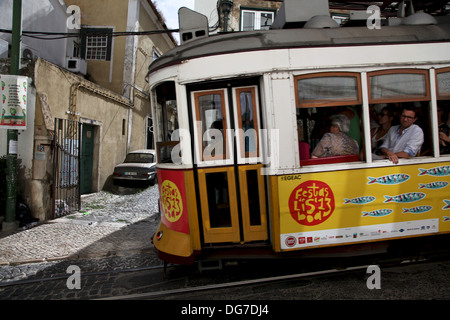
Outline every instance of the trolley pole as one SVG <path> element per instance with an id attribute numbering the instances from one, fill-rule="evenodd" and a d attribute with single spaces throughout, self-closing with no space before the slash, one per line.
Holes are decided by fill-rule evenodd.
<path id="1" fill-rule="evenodd" d="M 6 212 L 5 219 L 2 225 L 2 231 L 13 231 L 17 229 L 16 220 L 16 208 L 17 196 L 16 192 L 17 182 L 17 166 L 18 134 L 18 130 L 7 129 L 7 168 L 6 187 L 7 191 L 6 198 Z M 11 66 L 10 75 L 20 75 L 21 51 L 22 23 L 22 0 L 13 0 L 12 36 L 11 59 Z"/>

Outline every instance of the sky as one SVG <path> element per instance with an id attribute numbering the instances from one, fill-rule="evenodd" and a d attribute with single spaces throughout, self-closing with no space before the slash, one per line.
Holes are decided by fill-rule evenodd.
<path id="1" fill-rule="evenodd" d="M 194 8 L 194 4 L 195 0 L 153 0 L 157 7 L 161 12 L 166 20 L 166 24 L 169 29 L 179 29 L 178 20 L 178 9 L 181 7 L 186 7 L 193 10 Z"/>

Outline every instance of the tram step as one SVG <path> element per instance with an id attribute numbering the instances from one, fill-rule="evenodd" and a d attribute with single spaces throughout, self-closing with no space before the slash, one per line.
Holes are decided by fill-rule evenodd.
<path id="1" fill-rule="evenodd" d="M 220 260 L 203 260 L 198 262 L 198 268 L 200 272 L 202 272 L 206 270 L 222 270 L 222 260 L 218 259 Z"/>

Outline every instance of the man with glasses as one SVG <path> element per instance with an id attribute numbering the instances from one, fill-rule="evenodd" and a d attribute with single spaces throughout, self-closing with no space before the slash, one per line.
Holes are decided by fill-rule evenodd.
<path id="1" fill-rule="evenodd" d="M 417 109 L 414 105 L 407 104 L 403 106 L 400 118 L 400 125 L 398 125 L 391 127 L 384 142 L 381 146 L 381 152 L 384 156 L 395 164 L 399 163 L 399 158 L 407 158 L 415 157 L 419 152 L 424 141 L 424 135 L 422 130 L 418 125 L 414 124 L 417 119 L 416 113 Z"/>

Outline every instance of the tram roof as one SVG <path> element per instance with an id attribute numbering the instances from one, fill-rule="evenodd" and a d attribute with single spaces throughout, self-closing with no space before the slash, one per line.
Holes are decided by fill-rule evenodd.
<path id="1" fill-rule="evenodd" d="M 450 22 L 433 25 L 414 25 L 384 26 L 379 29 L 370 30 L 366 27 L 343 27 L 328 29 L 280 29 L 259 31 L 237 32 L 214 35 L 186 43 L 169 51 L 149 65 L 149 74 L 163 67 L 180 63 L 185 60 L 208 56 L 232 53 L 266 50 L 296 48 L 319 47 L 348 46 L 379 45 L 413 43 L 446 42 L 450 41 Z"/>

